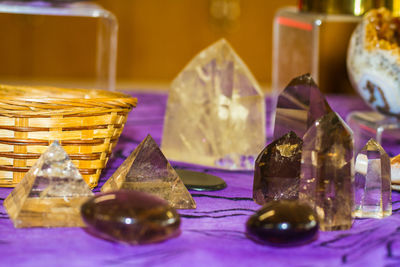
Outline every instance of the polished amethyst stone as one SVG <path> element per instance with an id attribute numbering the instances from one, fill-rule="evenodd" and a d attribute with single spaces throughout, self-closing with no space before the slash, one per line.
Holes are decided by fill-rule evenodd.
<path id="1" fill-rule="evenodd" d="M 279 245 L 298 245 L 306 243 L 315 239 L 318 231 L 318 227 L 317 218 L 312 208 L 305 204 L 292 200 L 282 200 L 278 201 L 271 201 L 266 204 L 247 220 L 246 227 L 248 237 L 258 242 Z"/>
<path id="2" fill-rule="evenodd" d="M 146 193 L 135 191 L 126 191 L 122 190 L 113 192 L 100 194 L 92 198 L 82 205 L 81 210 L 82 217 L 87 226 L 87 231 L 92 234 L 107 240 L 131 244 L 142 244 L 159 242 L 179 235 L 180 218 L 178 213 L 166 201 L 152 195 Z"/>

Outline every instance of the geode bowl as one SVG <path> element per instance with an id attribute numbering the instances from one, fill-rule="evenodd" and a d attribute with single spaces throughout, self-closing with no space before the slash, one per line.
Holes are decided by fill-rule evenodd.
<path id="1" fill-rule="evenodd" d="M 347 59 L 347 66 L 350 80 L 353 86 L 369 106 L 381 113 L 388 115 L 400 117 L 400 18 L 393 17 L 391 12 L 384 8 L 370 10 L 364 17 L 353 33 L 349 45 Z"/>

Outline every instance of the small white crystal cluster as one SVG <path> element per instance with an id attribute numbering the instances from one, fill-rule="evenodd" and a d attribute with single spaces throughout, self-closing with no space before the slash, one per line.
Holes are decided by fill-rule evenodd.
<path id="1" fill-rule="evenodd" d="M 32 190 L 37 191 L 39 190 L 40 197 L 70 197 L 86 195 L 88 196 L 92 195 L 86 183 L 83 179 L 78 169 L 74 165 L 67 154 L 57 141 L 54 141 L 41 157 L 34 170 L 34 174 L 37 178 L 33 186 Z"/>

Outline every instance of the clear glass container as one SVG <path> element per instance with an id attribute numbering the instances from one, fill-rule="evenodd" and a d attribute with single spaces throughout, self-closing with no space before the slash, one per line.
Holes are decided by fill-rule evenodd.
<path id="1" fill-rule="evenodd" d="M 390 117 L 374 111 L 354 111 L 347 116 L 346 120 L 348 124 L 353 131 L 354 139 L 355 142 L 354 147 L 356 153 L 360 152 L 370 138 L 374 138 L 386 151 L 390 157 L 396 156 L 400 150 L 400 121 L 395 117 Z"/>
<path id="2" fill-rule="evenodd" d="M 114 15 L 97 4 L 86 1 L 57 0 L 53 1 L 0 1 L 0 23 L 8 25 L 0 30 L 0 35 L 3 35 L 0 47 L 0 58 L 2 58 L 2 67 L 0 67 L 0 83 L 17 84 L 21 85 L 25 84 L 56 85 L 75 87 L 84 87 L 99 88 L 111 90 L 115 90 L 118 23 Z"/>
<path id="3" fill-rule="evenodd" d="M 361 19 L 355 15 L 318 13 L 301 11 L 296 7 L 288 7 L 278 10 L 274 18 L 273 41 L 272 86 L 272 107 L 275 109 L 277 96 L 293 78 L 308 73 L 310 73 L 322 91 L 326 93 L 334 93 L 353 92 L 352 88 L 347 76 L 346 67 L 346 58 L 348 42 L 354 29 Z M 273 126 L 272 124 L 275 120 L 275 110 L 271 113 L 268 135 L 273 132 Z"/>
<path id="4" fill-rule="evenodd" d="M 348 42 L 353 31 L 356 25 L 360 22 L 360 18 L 353 15 L 331 14 L 304 12 L 295 7 L 289 7 L 278 10 L 274 20 L 272 89 L 276 92 L 280 92 L 289 83 L 291 79 L 306 73 L 310 73 L 323 92 L 340 93 L 352 89 L 347 77 L 346 68 L 346 57 Z"/>

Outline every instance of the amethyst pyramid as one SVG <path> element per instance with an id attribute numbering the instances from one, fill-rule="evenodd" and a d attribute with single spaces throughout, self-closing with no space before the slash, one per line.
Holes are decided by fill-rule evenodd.
<path id="1" fill-rule="evenodd" d="M 301 139 L 309 127 L 319 118 L 332 111 L 327 102 L 312 78 L 310 74 L 306 74 L 293 79 L 281 93 L 278 97 L 275 118 L 274 139 L 278 138 L 290 131 L 294 131 Z"/>
<path id="2" fill-rule="evenodd" d="M 303 142 L 294 132 L 290 132 L 271 143 L 261 152 L 256 160 L 253 187 L 253 198 L 257 204 L 262 205 L 271 200 L 290 199 L 298 199 L 299 182 L 301 163 L 301 154 Z"/>
<path id="3" fill-rule="evenodd" d="M 153 194 L 168 201 L 171 206 L 178 209 L 192 209 L 196 208 L 196 204 L 187 190 L 185 186 L 176 172 L 165 157 L 152 137 L 149 134 L 130 155 L 102 187 L 101 192 L 107 192 L 122 189 L 133 190 Z"/>
<path id="4" fill-rule="evenodd" d="M 352 132 L 345 122 L 335 113 L 331 112 L 316 121 L 309 129 L 304 136 L 301 165 L 301 173 L 299 195 L 300 200 L 307 202 L 317 213 L 321 230 L 327 231 L 332 230 L 345 230 L 350 228 L 352 224 L 353 196 L 354 174 L 353 137 Z"/>
<path id="5" fill-rule="evenodd" d="M 355 180 L 355 204 L 354 217 L 367 218 L 383 218 L 392 214 L 391 183 L 391 170 L 390 159 L 388 155 L 385 151 L 374 139 L 370 139 L 358 155 L 356 160 L 355 171 L 356 169 Z"/>

